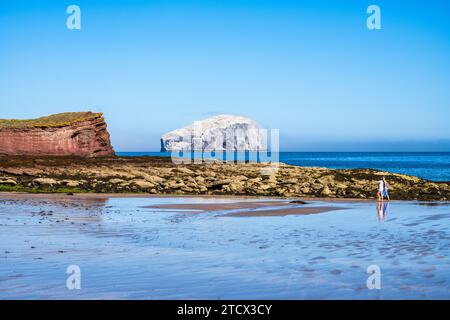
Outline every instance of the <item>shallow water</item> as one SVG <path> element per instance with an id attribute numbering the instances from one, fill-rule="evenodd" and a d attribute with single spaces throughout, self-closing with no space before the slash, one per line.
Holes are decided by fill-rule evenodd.
<path id="1" fill-rule="evenodd" d="M 122 299 L 450 299 L 450 207 L 448 203 L 436 203 L 432 205 L 416 202 L 393 202 L 382 208 L 387 214 L 377 213 L 377 204 L 373 202 L 329 203 L 324 204 L 346 209 L 318 214 L 277 217 L 222 217 L 231 211 L 207 212 L 151 209 L 144 206 L 172 203 L 231 201 L 224 199 L 164 198 L 118 198 L 85 200 L 72 197 L 60 199 L 43 198 L 10 200 L 0 196 L 0 299 L 81 299 L 113 298 Z M 66 270 L 69 265 L 78 265 L 81 270 L 81 290 L 68 290 L 66 286 Z M 381 268 L 381 290 L 369 290 L 365 284 L 369 275 L 366 271 L 371 264 Z M 312 202 L 311 206 L 323 206 L 324 202 Z"/>

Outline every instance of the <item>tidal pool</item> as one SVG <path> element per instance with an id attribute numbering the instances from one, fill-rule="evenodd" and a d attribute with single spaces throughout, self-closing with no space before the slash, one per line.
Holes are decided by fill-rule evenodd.
<path id="1" fill-rule="evenodd" d="M 0 195 L 0 299 L 450 299 L 450 203 L 393 202 L 380 206 L 374 202 L 332 202 L 310 201 L 307 205 L 289 204 L 289 208 L 302 207 L 331 207 L 339 209 L 315 214 L 254 216 L 229 215 L 245 209 L 234 208 L 227 210 L 179 210 L 175 204 L 218 203 L 256 200 L 237 200 L 221 198 L 179 198 L 159 197 L 126 198 L 108 197 Z M 371 274 L 367 273 L 367 267 L 377 265 L 381 272 L 381 288 L 369 290 L 366 283 Z M 69 290 L 66 282 L 71 275 L 66 273 L 68 267 L 76 265 L 80 270 L 80 289 Z M 251 206 L 253 211 L 271 208 L 266 205 L 262 208 Z M 160 209 L 170 204 L 173 209 Z M 273 210 L 279 209 L 275 199 Z"/>

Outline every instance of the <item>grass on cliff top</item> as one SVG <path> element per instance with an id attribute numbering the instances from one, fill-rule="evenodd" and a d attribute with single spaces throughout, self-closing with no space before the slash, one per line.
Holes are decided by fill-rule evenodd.
<path id="1" fill-rule="evenodd" d="M 0 129 L 6 128 L 10 129 L 33 128 L 57 127 L 70 125 L 76 123 L 87 120 L 97 117 L 101 117 L 103 113 L 81 112 L 69 112 L 65 113 L 61 113 L 35 119 L 17 120 L 19 119 L 0 119 Z"/>

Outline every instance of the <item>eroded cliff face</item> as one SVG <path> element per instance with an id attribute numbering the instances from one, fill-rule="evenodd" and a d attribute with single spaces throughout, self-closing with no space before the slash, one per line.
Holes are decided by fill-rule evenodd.
<path id="1" fill-rule="evenodd" d="M 0 154 L 11 155 L 40 155 L 65 156 L 69 155 L 89 157 L 114 155 L 114 151 L 110 141 L 110 137 L 108 132 L 106 123 L 101 113 L 88 113 L 77 113 L 63 114 L 32 120 L 3 120 L 3 125 L 0 125 Z M 61 115 L 70 115 L 65 118 Z M 58 121 L 51 121 L 53 119 Z"/>

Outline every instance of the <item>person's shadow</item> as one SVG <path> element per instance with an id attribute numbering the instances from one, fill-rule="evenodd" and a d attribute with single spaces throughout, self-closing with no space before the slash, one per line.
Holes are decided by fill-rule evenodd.
<path id="1" fill-rule="evenodd" d="M 377 216 L 379 221 L 385 221 L 388 212 L 387 212 L 389 207 L 389 203 L 387 202 L 378 202 L 377 205 Z"/>

